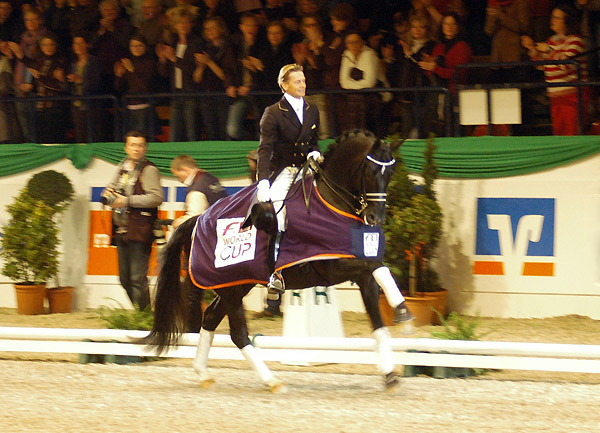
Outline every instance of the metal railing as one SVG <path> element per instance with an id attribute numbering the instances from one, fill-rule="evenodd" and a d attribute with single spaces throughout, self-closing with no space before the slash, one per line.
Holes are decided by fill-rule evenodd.
<path id="1" fill-rule="evenodd" d="M 106 94 L 104 95 L 64 95 L 48 97 L 35 96 L 17 97 L 0 97 L 0 103 L 9 102 L 7 103 L 22 104 L 28 106 L 27 111 L 30 116 L 27 118 L 28 126 L 32 126 L 32 138 L 34 142 L 41 142 L 38 139 L 38 120 L 35 115 L 36 110 L 35 106 L 37 102 L 81 101 L 85 103 L 91 101 L 108 101 L 112 109 L 113 125 L 113 139 L 121 142 L 119 108 L 119 100 L 115 95 Z M 90 135 L 93 129 L 92 124 L 94 120 L 88 115 L 87 122 L 88 143 L 92 141 Z M 65 114 L 70 113 L 70 110 L 66 110 Z M 15 110 L 15 116 L 18 116 L 16 112 Z M 65 122 L 65 119 L 60 120 Z"/>
<path id="2" fill-rule="evenodd" d="M 599 86 L 600 82 L 581 81 L 581 63 L 576 60 L 543 60 L 541 61 L 504 62 L 470 63 L 457 65 L 454 72 L 454 82 L 459 83 L 459 77 L 462 70 L 505 68 L 517 68 L 536 67 L 548 65 L 572 65 L 576 67 L 577 73 L 577 81 L 549 83 L 545 81 L 535 82 L 486 83 L 477 84 L 456 84 L 457 91 L 464 90 L 482 89 L 487 91 L 487 100 L 491 100 L 490 95 L 491 91 L 497 89 L 535 89 L 555 87 L 574 87 L 577 89 L 578 103 L 578 132 L 580 135 L 584 133 L 584 125 L 583 88 L 588 87 Z M 487 106 L 488 111 L 487 115 L 488 121 L 488 134 L 492 134 L 492 106 L 489 102 Z M 454 126 L 454 136 L 460 136 L 460 120 L 457 115 Z"/>
<path id="3" fill-rule="evenodd" d="M 123 131 L 121 127 L 125 124 L 124 115 L 129 100 L 145 100 L 151 107 L 164 106 L 164 101 L 169 101 L 173 98 L 229 98 L 225 92 L 205 92 L 149 93 L 131 94 L 123 95 L 120 99 L 114 95 L 109 94 L 97 95 L 65 95 L 49 97 L 34 96 L 22 97 L 0 97 L 0 103 L 29 104 L 29 110 L 28 125 L 33 126 L 33 141 L 37 143 L 37 123 L 35 106 L 36 102 L 67 101 L 80 101 L 85 104 L 94 101 L 108 101 L 110 106 L 109 114 L 112 119 L 112 138 L 117 142 L 122 140 Z M 373 88 L 353 90 L 339 89 L 315 89 L 308 92 L 309 95 L 321 94 L 330 95 L 375 94 L 390 93 L 395 97 L 405 94 L 415 94 L 417 102 L 423 94 L 433 93 L 449 95 L 449 90 L 444 87 L 416 87 L 396 88 L 378 87 Z M 253 91 L 248 95 L 253 98 L 264 96 L 281 96 L 281 91 Z M 97 120 L 88 115 L 87 122 L 88 143 L 94 141 L 90 135 Z M 444 97 L 444 112 L 447 119 L 452 109 L 449 97 Z M 337 114 L 336 98 L 329 98 L 330 113 Z M 152 132 L 157 130 L 156 116 L 151 116 L 149 128 Z M 448 136 L 452 135 L 452 125 L 447 123 L 445 132 Z M 65 107 L 65 115 L 70 114 L 70 109 Z M 417 118 L 416 128 L 420 127 L 419 118 Z M 342 131 L 334 131 L 334 136 Z M 62 119 L 63 122 L 69 119 Z M 331 122 L 333 126 L 336 122 Z"/>
<path id="4" fill-rule="evenodd" d="M 576 87 L 578 95 L 578 133 L 583 134 L 585 125 L 583 88 L 600 86 L 600 82 L 581 81 L 581 64 L 576 60 L 566 60 L 562 61 L 544 61 L 472 63 L 458 65 L 454 72 L 455 91 L 479 89 L 487 91 L 488 101 L 493 90 L 511 88 L 524 90 L 557 87 Z M 107 101 L 110 107 L 109 116 L 112 120 L 112 138 L 116 141 L 121 141 L 124 132 L 121 126 L 125 124 L 124 116 L 128 102 L 135 99 L 146 101 L 152 107 L 166 106 L 172 98 L 229 98 L 225 92 L 203 92 L 152 93 L 128 94 L 120 97 L 110 94 L 84 96 L 80 95 L 65 95 L 49 97 L 32 96 L 24 97 L 1 97 L 0 103 L 31 104 L 34 108 L 36 102 L 57 101 L 80 101 L 84 103 L 94 101 Z M 577 69 L 578 80 L 564 83 L 532 82 L 458 84 L 461 71 L 485 68 L 522 68 L 566 64 L 574 65 Z M 449 136 L 461 136 L 460 107 L 458 100 L 453 101 L 453 96 L 448 87 L 414 87 L 394 88 L 380 87 L 356 90 L 338 89 L 309 89 L 308 95 L 322 94 L 327 95 L 378 94 L 391 93 L 396 101 L 403 94 L 415 95 L 415 106 L 426 100 L 423 95 L 434 93 L 444 95 L 444 135 Z M 251 91 L 249 97 L 276 96 L 281 95 L 281 91 L 274 90 L 270 91 Z M 337 115 L 336 98 L 332 97 L 328 101 L 330 105 L 329 114 Z M 492 134 L 492 106 L 488 103 L 488 134 Z M 92 141 L 90 135 L 93 122 L 98 121 L 88 116 L 88 142 Z M 30 109 L 31 116 L 28 120 L 36 131 L 35 109 Z M 150 131 L 158 130 L 156 123 L 157 117 L 153 115 L 150 119 Z M 417 117 L 415 127 L 420 128 L 421 119 Z M 394 107 L 392 103 L 385 108 L 391 111 Z M 342 132 L 332 130 L 332 137 Z M 331 124 L 333 128 L 336 122 L 332 119 Z"/>

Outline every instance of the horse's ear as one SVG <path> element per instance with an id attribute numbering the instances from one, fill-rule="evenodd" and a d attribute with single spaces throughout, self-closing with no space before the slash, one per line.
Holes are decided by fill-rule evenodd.
<path id="1" fill-rule="evenodd" d="M 390 143 L 390 145 L 389 145 L 392 152 L 396 152 L 399 147 L 403 144 L 405 140 L 403 139 L 399 140 L 395 140 Z"/>

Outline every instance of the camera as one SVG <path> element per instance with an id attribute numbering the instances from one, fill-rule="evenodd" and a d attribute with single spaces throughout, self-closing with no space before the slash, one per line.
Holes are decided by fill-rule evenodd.
<path id="1" fill-rule="evenodd" d="M 107 188 L 104 193 L 100 198 L 101 203 L 104 205 L 110 206 L 117 198 L 117 194 L 120 195 L 125 195 L 125 193 L 123 189 L 115 189 L 115 190 Z"/>

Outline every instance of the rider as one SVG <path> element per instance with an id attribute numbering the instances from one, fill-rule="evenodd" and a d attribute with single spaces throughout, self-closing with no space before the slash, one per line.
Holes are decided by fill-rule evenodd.
<path id="1" fill-rule="evenodd" d="M 323 159 L 318 146 L 319 112 L 317 107 L 305 101 L 306 82 L 302 66 L 295 64 L 288 64 L 281 68 L 278 77 L 278 84 L 284 94 L 278 102 L 266 108 L 260 122 L 260 143 L 258 149 L 258 172 L 257 201 L 262 202 L 272 201 L 277 214 L 278 230 L 275 249 L 275 259 L 279 242 L 286 227 L 284 200 L 293 182 L 299 178 L 298 172 L 305 162 L 310 159 L 321 163 Z M 279 294 L 284 292 L 285 286 L 281 273 L 272 271 L 267 287 L 271 294 Z"/>

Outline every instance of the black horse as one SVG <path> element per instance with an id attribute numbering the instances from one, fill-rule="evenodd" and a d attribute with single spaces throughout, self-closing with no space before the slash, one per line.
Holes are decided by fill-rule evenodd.
<path id="1" fill-rule="evenodd" d="M 386 191 L 393 172 L 395 161 L 392 154 L 399 146 L 401 142 L 386 143 L 367 131 L 355 130 L 344 134 L 329 148 L 315 178 L 316 188 L 324 201 L 342 212 L 360 217 L 367 225 L 379 225 L 384 222 Z M 399 383 L 399 378 L 393 369 L 389 330 L 384 327 L 379 309 L 379 291 L 381 286 L 391 305 L 396 306 L 396 322 L 408 322 L 412 317 L 404 306 L 402 296 L 387 267 L 383 266 L 380 260 L 365 258 L 341 258 L 337 259 L 311 261 L 285 268 L 281 271 L 288 290 L 299 289 L 316 286 L 329 286 L 352 280 L 359 286 L 362 298 L 373 328 L 377 351 L 380 357 L 379 369 L 385 376 L 385 388 L 392 391 Z M 185 332 L 186 316 L 186 295 L 180 283 L 181 252 L 184 248 L 189 251 L 192 234 L 201 216 L 187 221 L 178 228 L 162 251 L 160 272 L 158 276 L 153 330 L 142 342 L 156 346 L 159 353 L 177 343 L 180 335 Z M 243 284 L 216 289 L 217 296 L 205 312 L 199 339 L 198 350 L 193 365 L 205 386 L 212 382 L 207 369 L 209 352 L 215 329 L 227 314 L 229 320 L 231 339 L 254 368 L 264 383 L 274 392 L 286 388 L 272 373 L 254 350 L 249 338 L 242 300 L 255 284 Z M 291 190 L 299 191 L 300 180 Z"/>

